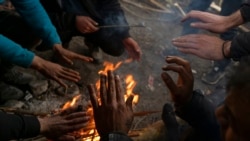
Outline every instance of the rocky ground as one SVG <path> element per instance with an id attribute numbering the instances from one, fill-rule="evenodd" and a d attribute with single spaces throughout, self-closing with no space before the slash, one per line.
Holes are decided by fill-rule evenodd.
<path id="1" fill-rule="evenodd" d="M 125 12 L 129 24 L 138 24 L 143 23 L 147 26 L 144 28 L 131 28 L 130 32 L 132 37 L 136 40 L 141 47 L 143 53 L 141 61 L 138 62 L 124 63 L 128 56 L 126 53 L 120 57 L 114 57 L 104 54 L 104 60 L 111 62 L 115 64 L 121 60 L 122 64 L 115 72 L 123 78 L 128 74 L 132 74 L 137 84 L 133 92 L 139 95 L 139 103 L 133 107 L 135 112 L 150 111 L 161 111 L 163 105 L 167 102 L 171 103 L 169 92 L 161 79 L 160 75 L 162 71 L 161 69 L 165 64 L 165 57 L 169 55 L 175 55 L 180 56 L 190 61 L 192 67 L 195 80 L 195 84 L 194 87 L 201 89 L 204 93 L 210 95 L 216 86 L 223 86 L 224 80 L 215 86 L 204 84 L 200 79 L 203 73 L 207 71 L 211 66 L 211 61 L 201 59 L 191 55 L 186 55 L 179 52 L 171 45 L 171 39 L 179 36 L 182 28 L 180 21 L 182 15 L 179 9 L 172 4 L 178 1 L 181 7 L 185 7 L 188 1 L 174 0 L 158 1 L 167 9 L 163 9 L 145 0 L 133 0 L 133 2 L 126 0 L 121 0 L 122 6 Z M 102 64 L 98 65 L 76 61 L 72 68 L 81 72 L 82 80 L 76 84 L 69 83 L 71 87 L 66 95 L 61 92 L 65 92 L 54 82 L 46 79 L 36 72 L 32 70 L 24 70 L 36 75 L 37 79 L 33 84 L 37 84 L 36 88 L 44 88 L 41 90 L 36 90 L 30 91 L 30 98 L 9 104 L 6 107 L 20 108 L 36 114 L 43 113 L 48 113 L 60 109 L 63 104 L 74 96 L 79 93 L 82 95 L 81 104 L 86 104 L 89 98 L 86 88 L 86 85 L 90 83 L 96 83 L 98 79 L 98 71 L 104 68 Z M 132 128 L 132 130 L 140 130 L 160 120 L 161 120 L 161 112 L 135 118 Z M 70 44 L 70 49 L 81 54 L 86 54 L 86 49 L 82 37 L 74 37 Z M 36 52 L 37 54 L 51 60 L 52 53 L 51 51 L 43 52 Z M 175 78 L 178 76 L 174 73 L 170 74 Z"/>

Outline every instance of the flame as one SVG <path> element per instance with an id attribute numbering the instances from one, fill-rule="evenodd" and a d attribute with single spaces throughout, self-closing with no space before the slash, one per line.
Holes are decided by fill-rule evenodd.
<path id="1" fill-rule="evenodd" d="M 75 132 L 73 134 L 77 137 L 81 138 L 82 141 L 98 141 L 100 140 L 100 136 L 99 136 L 95 127 L 95 123 L 93 115 L 93 110 L 92 108 L 88 108 L 87 113 L 92 117 L 89 122 L 89 124 L 85 128 Z M 127 75 L 125 80 L 126 86 L 126 93 L 124 96 L 125 102 L 129 96 L 132 95 L 134 96 L 133 101 L 133 105 L 138 103 L 139 99 L 139 95 L 133 93 L 133 89 L 135 88 L 136 84 L 136 82 L 131 74 Z M 121 66 L 122 63 L 128 63 L 132 60 L 127 60 L 123 62 L 119 62 L 115 64 L 114 64 L 110 62 L 104 62 L 104 69 L 98 72 L 98 74 L 108 74 L 106 73 L 110 70 L 113 71 L 117 69 Z M 74 97 L 72 101 L 68 102 L 65 103 L 62 109 L 66 109 L 75 105 L 77 101 L 80 97 L 80 95 L 78 95 Z M 100 79 L 96 82 L 96 87 L 98 91 L 100 88 Z M 99 97 L 98 100 L 100 99 Z"/>
<path id="2" fill-rule="evenodd" d="M 69 101 L 65 103 L 62 109 L 63 110 L 68 109 L 66 108 L 73 107 L 75 105 L 76 101 L 78 101 L 80 99 L 81 95 L 76 95 L 73 99 L 72 101 Z"/>
<path id="3" fill-rule="evenodd" d="M 124 95 L 125 101 L 126 101 L 128 97 L 132 95 L 134 96 L 133 100 L 133 104 L 137 104 L 139 100 L 139 95 L 133 93 L 133 90 L 136 85 L 136 81 L 134 79 L 132 75 L 127 75 L 125 80 L 126 86 L 126 94 Z"/>

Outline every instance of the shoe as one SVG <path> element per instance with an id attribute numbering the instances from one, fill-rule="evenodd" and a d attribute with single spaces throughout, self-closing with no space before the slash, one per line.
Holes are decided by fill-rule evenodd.
<path id="1" fill-rule="evenodd" d="M 176 119 L 175 113 L 171 105 L 167 103 L 166 103 L 163 108 L 162 117 L 162 119 L 166 127 L 167 131 L 167 140 L 172 141 L 177 141 L 179 140 L 180 130 L 179 125 Z"/>
<path id="2" fill-rule="evenodd" d="M 103 62 L 103 56 L 101 51 L 99 47 L 90 42 L 89 43 L 86 39 L 85 41 L 86 46 L 87 45 L 89 52 L 89 56 L 93 58 L 93 63 L 96 64 L 102 64 Z"/>
<path id="3" fill-rule="evenodd" d="M 225 75 L 225 73 L 221 71 L 220 71 L 218 67 L 215 67 L 207 73 L 203 74 L 202 78 L 201 79 L 203 82 L 208 84 L 213 85 L 217 84 Z"/>
<path id="4" fill-rule="evenodd" d="M 35 76 L 30 74 L 31 73 L 22 72 L 16 69 L 17 68 L 12 68 L 7 70 L 6 69 L 5 73 L 3 73 L 1 77 L 2 81 L 4 81 L 6 83 L 13 85 L 25 85 L 29 83 L 30 82 L 35 79 Z"/>
<path id="5" fill-rule="evenodd" d="M 6 84 L 7 83 L 1 82 L 0 83 L 0 103 L 3 103 L 9 100 L 18 100 L 22 98 L 23 96 L 24 98 L 24 94 L 22 90 L 21 92 L 21 90 L 17 88 Z"/>

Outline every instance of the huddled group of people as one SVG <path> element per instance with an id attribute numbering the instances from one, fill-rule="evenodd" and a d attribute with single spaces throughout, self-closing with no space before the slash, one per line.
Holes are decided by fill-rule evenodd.
<path id="1" fill-rule="evenodd" d="M 198 56 L 205 59 L 228 62 L 232 59 L 240 62 L 229 75 L 226 86 L 227 96 L 219 106 L 215 105 L 198 90 L 194 90 L 194 79 L 190 63 L 186 60 L 177 56 L 166 56 L 167 65 L 163 67 L 161 76 L 163 81 L 170 92 L 174 107 L 167 103 L 163 107 L 162 118 L 168 131 L 167 135 L 168 141 L 179 141 L 183 133 L 183 129 L 176 120 L 176 115 L 191 125 L 192 130 L 185 140 L 190 141 L 250 141 L 250 112 L 248 106 L 250 106 L 250 56 L 250 32 L 235 34 L 235 28 L 244 23 L 250 21 L 250 2 L 243 3 L 239 0 L 223 1 L 222 6 L 228 5 L 226 9 L 222 8 L 221 15 L 204 12 L 213 1 L 209 0 L 204 6 L 203 0 L 192 0 L 187 15 L 181 20 L 185 23 L 189 23 L 183 28 L 183 35 L 172 40 L 172 44 L 181 52 Z M 113 56 L 119 56 L 126 50 L 133 59 L 139 61 L 142 53 L 138 44 L 129 34 L 129 28 L 100 28 L 106 25 L 128 25 L 118 0 L 14 0 L 10 0 L 15 8 L 15 10 L 0 9 L 0 47 L 1 69 L 1 73 L 11 73 L 13 64 L 23 67 L 35 69 L 45 76 L 57 82 L 63 87 L 67 87 L 64 79 L 75 82 L 81 79 L 79 72 L 42 58 L 27 49 L 35 46 L 39 49 L 53 49 L 55 57 L 72 65 L 76 59 L 87 62 L 100 63 L 102 59 L 98 54 L 100 49 L 104 52 Z M 107 75 L 101 74 L 100 79 L 100 91 L 98 92 L 94 84 L 89 84 L 88 89 L 93 109 L 96 128 L 102 141 L 128 141 L 133 140 L 127 135 L 133 121 L 132 95 L 125 102 L 123 87 L 119 76 L 110 71 Z M 78 111 L 76 107 L 72 107 L 57 114 L 47 117 L 38 117 L 0 112 L 0 141 L 33 137 L 42 134 L 50 140 L 71 141 L 77 139 L 70 133 L 85 127 L 91 118 L 86 111 Z M 67 45 L 73 36 L 83 36 L 85 43 L 88 47 L 90 53 L 86 56 L 75 53 L 67 49 Z M 216 33 L 221 33 L 221 37 L 199 34 L 193 30 L 185 31 L 186 26 L 203 29 Z M 18 92 L 18 90 L 4 82 L 4 77 L 1 77 L 1 90 L 0 94 L 5 93 L 9 94 Z M 177 72 L 179 81 L 174 81 L 168 71 Z M 199 3 L 203 5 L 202 9 L 195 8 Z M 100 101 L 96 97 L 100 93 Z M 224 67 L 218 71 L 224 71 Z M 0 0 L 1 4 L 5 1 Z"/>

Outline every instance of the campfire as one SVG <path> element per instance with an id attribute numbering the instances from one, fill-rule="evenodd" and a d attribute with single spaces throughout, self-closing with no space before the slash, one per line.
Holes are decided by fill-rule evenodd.
<path id="1" fill-rule="evenodd" d="M 93 115 L 93 111 L 92 107 L 90 107 L 87 109 L 87 113 L 92 117 L 89 123 L 85 128 L 75 132 L 72 134 L 80 141 L 98 141 L 100 140 L 100 136 L 99 136 L 95 127 L 95 124 Z M 133 93 L 133 89 L 134 89 L 136 85 L 136 81 L 134 80 L 133 75 L 129 74 L 128 74 L 125 79 L 126 88 L 126 92 L 124 96 L 125 101 L 130 95 L 132 95 L 134 96 L 133 103 L 134 105 L 138 103 L 139 99 L 139 95 Z M 122 64 L 124 62 L 119 62 L 115 64 L 108 62 L 104 62 L 104 69 L 98 72 L 100 74 L 107 74 L 108 70 L 114 71 L 118 69 Z M 81 95 L 77 95 L 71 100 L 73 101 L 66 102 L 63 107 L 63 110 L 68 108 L 74 106 L 81 97 Z M 99 91 L 100 87 L 100 81 L 99 79 L 96 83 L 96 87 Z"/>

